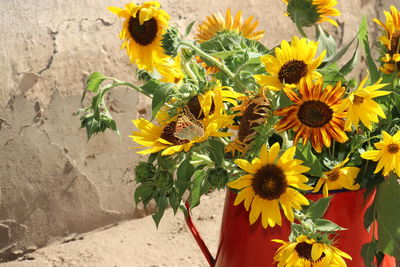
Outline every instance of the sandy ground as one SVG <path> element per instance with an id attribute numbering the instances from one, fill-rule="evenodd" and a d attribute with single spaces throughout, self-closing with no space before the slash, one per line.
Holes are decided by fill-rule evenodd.
<path id="1" fill-rule="evenodd" d="M 16 261 L 0 264 L 0 267 L 28 267 L 61 266 L 100 266 L 122 266 L 149 267 L 166 266 L 170 267 L 181 266 L 208 266 L 206 261 L 185 223 L 183 215 L 180 210 L 174 218 L 172 210 L 168 208 L 157 230 L 150 216 L 135 220 L 126 221 L 114 226 L 76 236 L 75 238 L 65 239 L 64 243 L 57 243 L 38 250 L 23 257 Z M 212 253 L 216 253 L 225 194 L 224 190 L 204 197 L 200 206 L 194 209 L 192 215 L 195 223 Z"/>

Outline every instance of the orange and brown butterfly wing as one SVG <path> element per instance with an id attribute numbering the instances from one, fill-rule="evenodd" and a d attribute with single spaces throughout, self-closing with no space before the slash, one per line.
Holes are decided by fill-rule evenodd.
<path id="1" fill-rule="evenodd" d="M 192 140 L 196 138 L 200 137 L 204 135 L 204 128 L 201 122 L 195 118 L 193 114 L 192 114 L 187 106 L 184 106 L 180 112 L 179 112 L 175 130 L 174 136 L 182 140 Z"/>

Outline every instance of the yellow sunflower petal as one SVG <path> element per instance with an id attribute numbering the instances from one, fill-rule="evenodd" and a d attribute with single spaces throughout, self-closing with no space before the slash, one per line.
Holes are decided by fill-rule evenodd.
<path id="1" fill-rule="evenodd" d="M 256 173 L 257 170 L 246 160 L 242 159 L 236 159 L 234 162 L 242 169 L 249 173 L 253 174 Z"/>

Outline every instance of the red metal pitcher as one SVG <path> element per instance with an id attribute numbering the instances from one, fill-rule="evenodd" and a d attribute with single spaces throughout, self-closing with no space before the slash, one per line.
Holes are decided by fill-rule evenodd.
<path id="1" fill-rule="evenodd" d="M 264 229 L 259 220 L 252 225 L 249 224 L 249 215 L 242 204 L 235 206 L 233 205 L 236 194 L 227 188 L 218 249 L 215 259 L 211 254 L 193 223 L 190 216 L 190 211 L 186 221 L 188 226 L 205 256 L 210 266 L 221 267 L 257 267 L 274 266 L 274 255 L 280 244 L 270 241 L 273 239 L 287 240 L 290 233 L 290 222 L 283 218 L 281 227 L 277 226 L 270 228 Z M 349 229 L 344 231 L 339 231 L 336 246 L 347 253 L 352 257 L 351 261 L 346 259 L 347 266 L 352 267 L 361 267 L 365 265 L 361 254 L 361 249 L 364 244 L 370 242 L 372 238 L 372 233 L 368 233 L 363 226 L 364 214 L 366 210 L 373 200 L 373 197 L 366 201 L 364 199 L 363 189 L 356 191 L 342 191 L 336 192 L 324 217 L 334 222 L 343 227 Z M 380 267 L 396 267 L 395 259 L 391 257 L 386 257 Z M 314 201 L 323 197 L 322 194 L 306 194 L 307 198 Z"/>

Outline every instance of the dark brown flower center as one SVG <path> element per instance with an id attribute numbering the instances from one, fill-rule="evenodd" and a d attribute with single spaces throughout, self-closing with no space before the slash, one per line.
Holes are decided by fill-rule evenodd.
<path id="1" fill-rule="evenodd" d="M 320 101 L 314 100 L 306 101 L 300 106 L 298 111 L 297 116 L 301 123 L 312 128 L 317 128 L 321 127 L 330 122 L 333 117 L 333 110 L 326 104 Z"/>
<path id="2" fill-rule="evenodd" d="M 273 164 L 267 164 L 259 169 L 254 175 L 254 177 L 252 185 L 254 190 L 256 194 L 265 199 L 271 200 L 278 199 L 282 194 L 286 192 L 288 185 L 285 174 L 281 168 Z"/>
<path id="3" fill-rule="evenodd" d="M 362 104 L 364 102 L 364 98 L 359 96 L 355 95 L 353 99 L 353 103 L 356 104 Z"/>
<path id="4" fill-rule="evenodd" d="M 395 154 L 399 152 L 400 148 L 400 146 L 397 144 L 389 144 L 387 148 L 388 152 L 392 154 Z"/>
<path id="5" fill-rule="evenodd" d="M 190 111 L 194 116 L 197 120 L 201 120 L 205 117 L 201 106 L 197 96 L 194 96 L 187 104 L 187 105 Z M 212 101 L 209 114 L 213 114 L 215 110 L 215 105 L 213 101 Z"/>
<path id="6" fill-rule="evenodd" d="M 332 173 L 328 174 L 327 176 L 330 181 L 335 181 L 339 179 L 340 173 L 339 175 L 339 170 L 335 169 Z"/>
<path id="7" fill-rule="evenodd" d="M 387 52 L 392 56 L 397 53 L 399 53 L 399 47 L 400 35 L 400 31 L 396 31 L 392 36 L 391 43 L 390 41 L 391 47 L 391 49 Z"/>
<path id="8" fill-rule="evenodd" d="M 162 132 L 160 137 L 165 140 L 175 145 L 181 145 L 190 142 L 190 140 L 184 139 L 183 140 L 176 137 L 175 136 L 174 134 L 176 130 L 176 122 L 174 121 L 165 126 Z"/>
<path id="9" fill-rule="evenodd" d="M 146 21 L 141 25 L 140 26 L 139 15 L 140 11 L 136 14 L 136 18 L 132 17 L 130 17 L 128 24 L 128 30 L 130 34 L 130 35 L 134 40 L 134 41 L 140 45 L 145 46 L 149 45 L 153 42 L 157 35 L 158 29 L 157 21 L 153 18 L 150 19 Z"/>
<path id="10" fill-rule="evenodd" d="M 312 244 L 309 244 L 305 242 L 301 242 L 296 245 L 295 250 L 298 254 L 300 258 L 303 258 L 311 262 L 318 262 L 324 258 L 325 257 L 325 253 L 323 252 L 319 259 L 315 261 L 312 259 L 311 254 L 312 248 Z"/>
<path id="11" fill-rule="evenodd" d="M 308 68 L 307 70 L 307 65 L 304 61 L 296 60 L 291 60 L 287 62 L 280 68 L 278 75 L 279 80 L 288 84 L 297 84 L 300 80 L 303 77 L 307 74 Z"/>
<path id="12" fill-rule="evenodd" d="M 240 121 L 240 125 L 238 133 L 238 139 L 243 142 L 248 143 L 252 142 L 252 138 L 247 138 L 255 133 L 254 127 L 256 127 L 264 123 L 267 118 L 269 114 L 269 104 L 268 100 L 263 98 L 262 96 L 259 96 L 254 99 L 250 101 L 246 108 Z"/>

